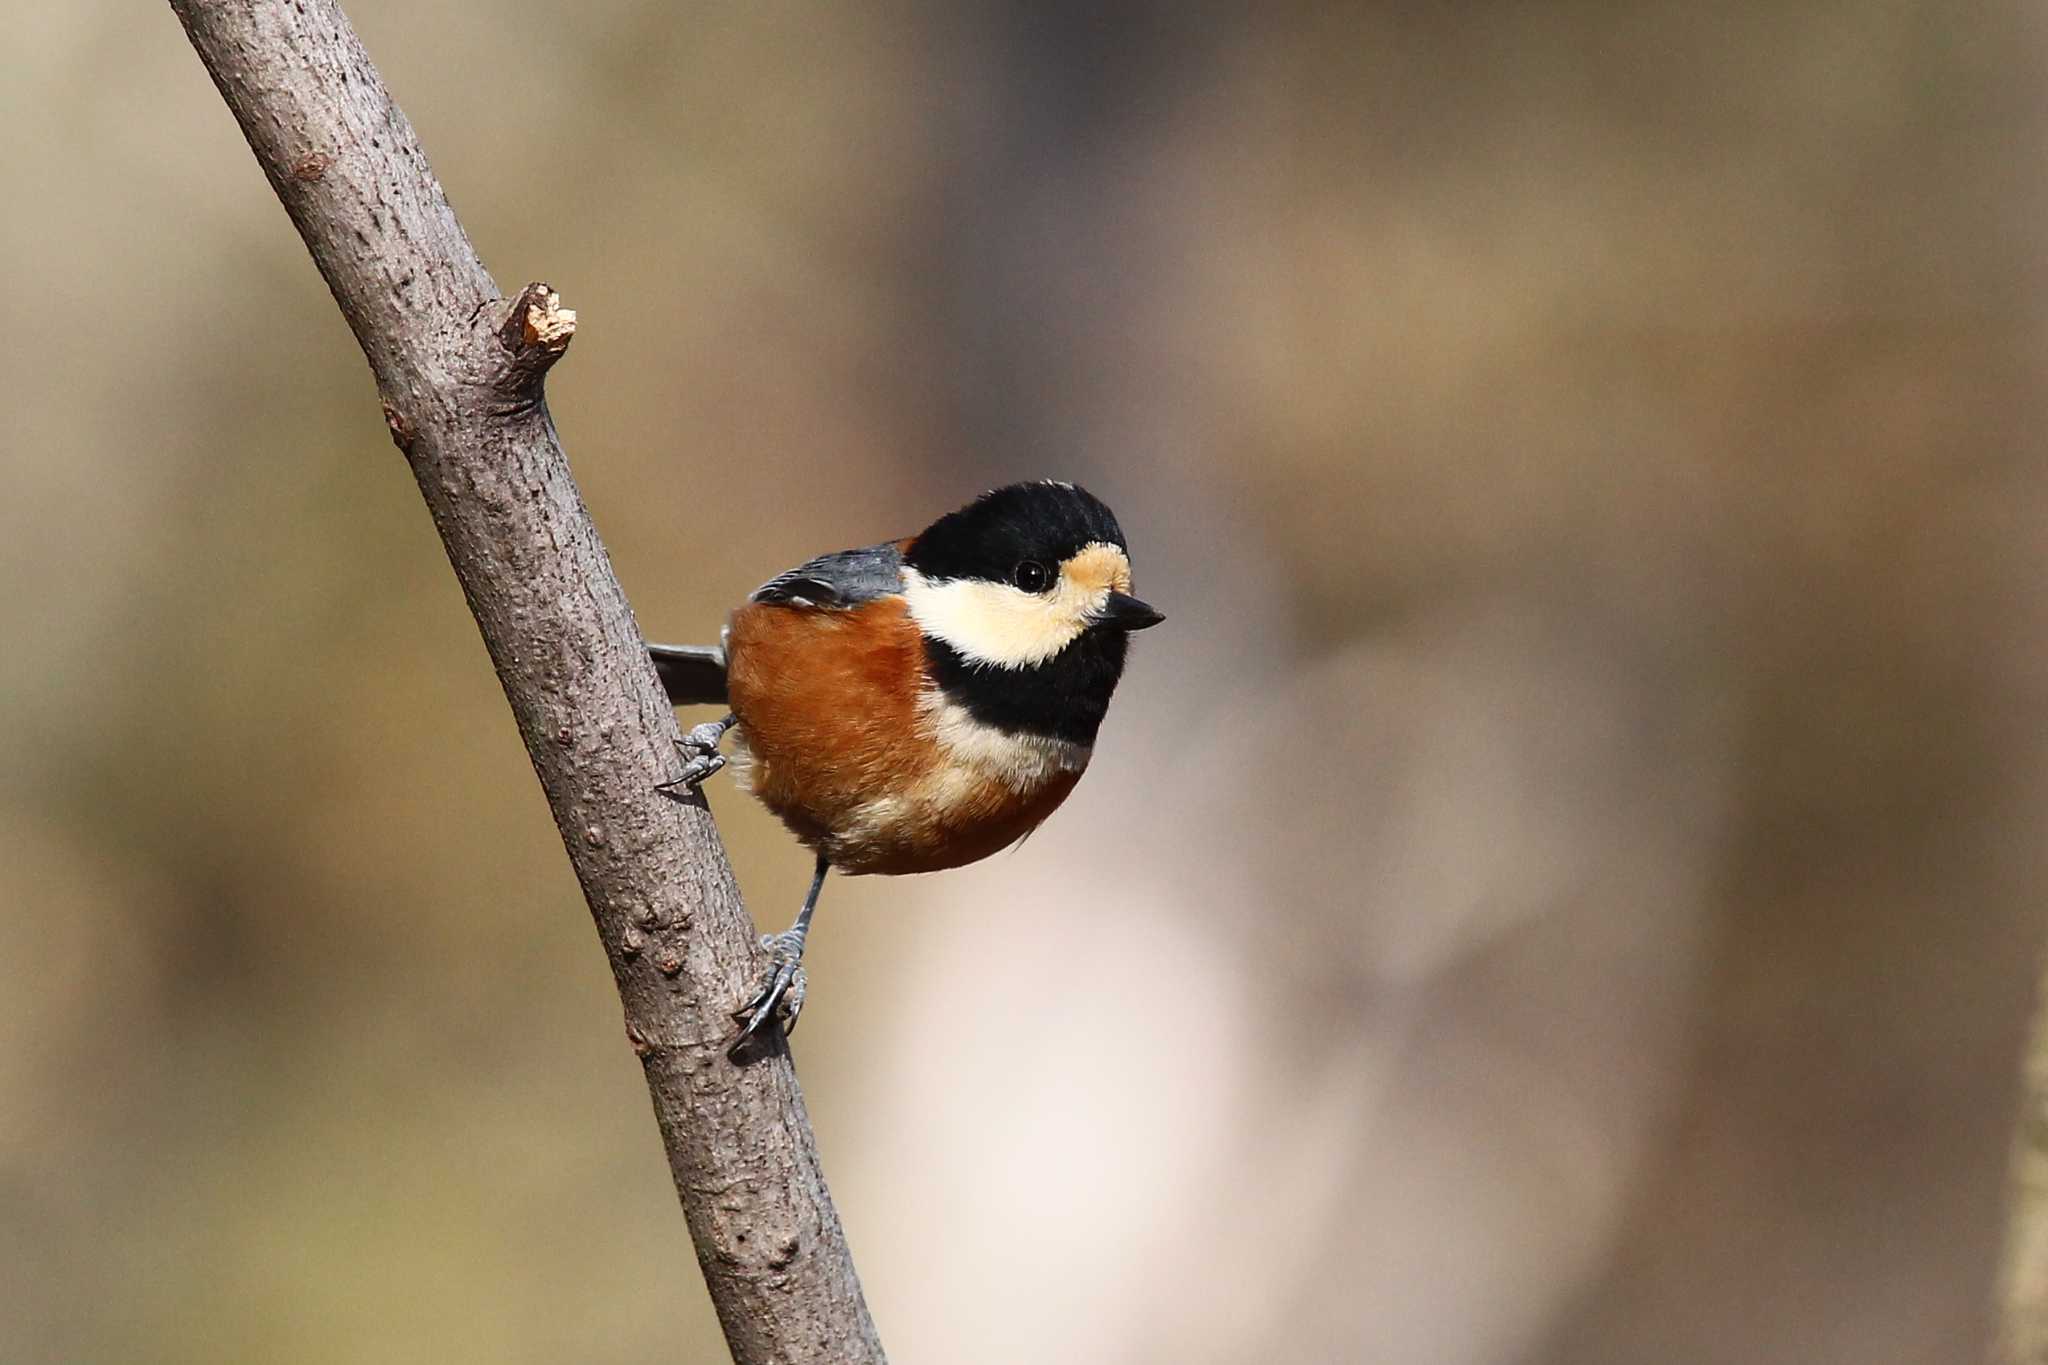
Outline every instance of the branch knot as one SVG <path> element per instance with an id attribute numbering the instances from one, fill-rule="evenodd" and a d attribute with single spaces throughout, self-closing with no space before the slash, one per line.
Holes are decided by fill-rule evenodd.
<path id="1" fill-rule="evenodd" d="M 523 395 L 536 396 L 547 370 L 561 357 L 576 334 L 577 313 L 561 306 L 560 295 L 544 282 L 528 284 L 513 301 L 496 335 L 510 358 L 507 387 Z"/>

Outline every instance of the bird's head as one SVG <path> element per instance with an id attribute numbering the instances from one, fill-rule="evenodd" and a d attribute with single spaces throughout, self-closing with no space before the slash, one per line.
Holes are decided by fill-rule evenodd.
<path id="1" fill-rule="evenodd" d="M 1065 482 L 1013 484 L 990 492 L 932 524 L 904 552 L 905 593 L 912 616 L 927 637 L 942 642 L 971 666 L 1017 670 L 1043 667 L 1082 640 L 1111 644 L 1120 666 L 1124 635 L 1159 623 L 1164 616 L 1133 595 L 1128 545 L 1111 509 L 1088 492 Z"/>

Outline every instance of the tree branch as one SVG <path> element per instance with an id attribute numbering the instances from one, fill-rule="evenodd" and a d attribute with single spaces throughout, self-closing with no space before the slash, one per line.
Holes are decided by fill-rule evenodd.
<path id="1" fill-rule="evenodd" d="M 786 1049 L 745 1067 L 728 1062 L 729 1014 L 762 970 L 752 931 L 707 809 L 663 799 L 653 784 L 676 774 L 675 725 L 627 602 L 572 480 L 543 398 L 543 377 L 574 337 L 575 317 L 545 285 L 530 285 L 507 305 L 460 228 L 414 134 L 335 0 L 170 0 L 368 358 L 391 433 L 410 464 L 480 629 L 600 933 L 623 1004 L 628 1036 L 641 1061 L 701 1268 L 736 1363 L 883 1360 L 829 1193 Z"/>

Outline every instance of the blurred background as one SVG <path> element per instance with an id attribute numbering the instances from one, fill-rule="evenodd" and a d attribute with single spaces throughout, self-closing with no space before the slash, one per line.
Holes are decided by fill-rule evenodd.
<path id="1" fill-rule="evenodd" d="M 1087 782 L 1023 849 L 939 878 L 836 881 L 821 906 L 798 1058 L 829 1172 L 884 1339 L 900 1362 L 1962 1362 L 1989 1338 L 2005 1164 L 2048 873 L 2042 355 L 2046 25 L 2037 7 L 1884 3 L 978 6 L 352 1 L 348 6 L 502 288 L 544 277 L 582 320 L 549 391 L 582 488 L 651 638 L 712 640 L 730 603 L 809 553 L 907 533 L 988 485 L 1028 476 L 1078 479 L 1117 508 L 1165 627 L 1142 637 Z M 605 964 L 484 653 L 344 325 L 166 6 L 14 1 L 0 88 L 8 293 L 0 654 L 0 1361 L 387 1362 L 719 1359 L 720 1347 Z M 810 866 L 779 828 L 721 780 L 710 791 L 757 921 L 785 924 Z"/>

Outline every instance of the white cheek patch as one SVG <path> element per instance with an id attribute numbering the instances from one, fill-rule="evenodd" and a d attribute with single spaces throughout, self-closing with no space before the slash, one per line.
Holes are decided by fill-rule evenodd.
<path id="1" fill-rule="evenodd" d="M 1113 590 L 1129 590 L 1129 562 L 1120 549 L 1106 544 L 1091 544 L 1060 567 L 1058 581 L 1049 592 L 1030 593 L 1009 584 L 977 579 L 929 580 L 907 566 L 903 572 L 906 600 L 911 616 L 924 633 L 944 641 L 969 662 L 1012 669 L 1033 667 L 1054 657 L 1081 635 Z"/>
<path id="2" fill-rule="evenodd" d="M 904 570 L 905 595 L 912 618 L 924 633 L 944 641 L 970 662 L 1008 668 L 1032 667 L 1054 657 L 1085 630 L 1090 605 L 1061 601 L 1066 584 L 1051 594 L 1030 594 L 1010 585 L 972 579 L 928 581 L 911 569 Z"/>

